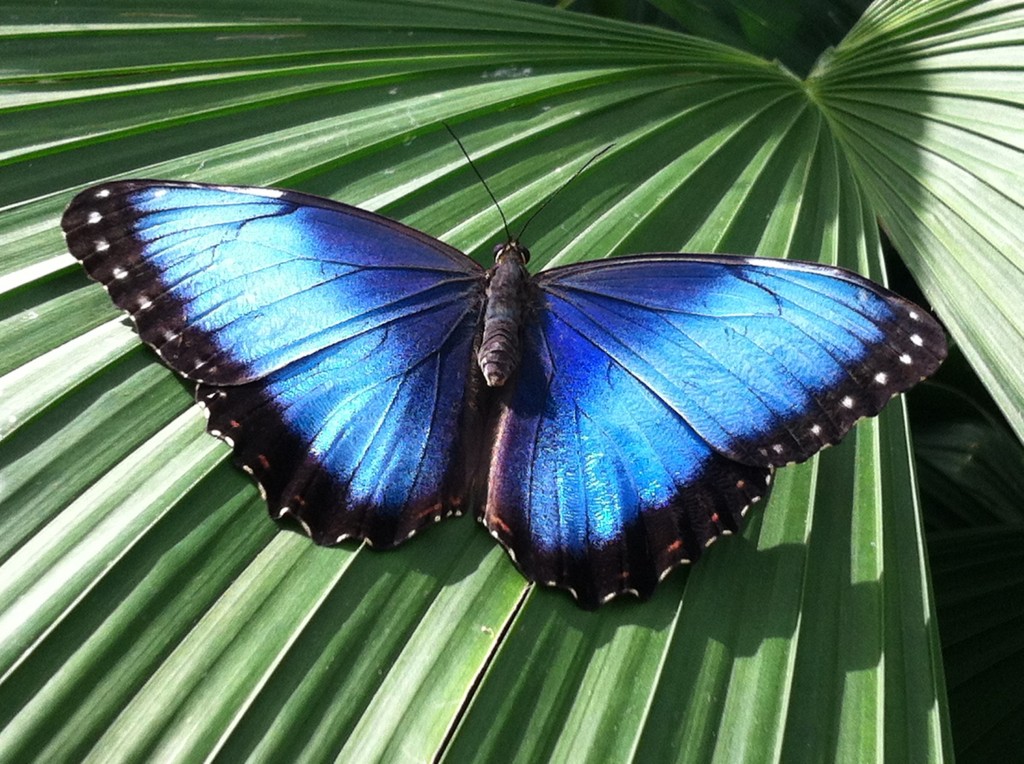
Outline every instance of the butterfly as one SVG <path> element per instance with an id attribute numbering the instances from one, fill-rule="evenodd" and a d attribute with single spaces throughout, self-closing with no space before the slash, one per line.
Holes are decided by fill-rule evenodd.
<path id="1" fill-rule="evenodd" d="M 274 518 L 293 517 L 319 545 L 360 538 L 376 547 L 392 547 L 444 517 L 472 508 L 528 579 L 567 589 L 588 609 L 627 592 L 645 598 L 674 566 L 696 559 L 715 537 L 738 530 L 748 507 L 766 497 L 774 468 L 807 459 L 939 367 L 946 353 L 945 335 L 936 320 L 921 308 L 853 272 L 811 263 L 718 255 L 648 254 L 568 265 L 529 275 L 529 251 L 513 237 L 495 247 L 495 265 L 489 269 L 435 238 L 374 213 L 296 191 L 131 179 L 88 188 L 73 200 L 61 220 L 69 248 L 169 367 L 196 383 L 195 396 L 208 415 L 208 430 L 232 446 L 236 462 L 257 481 Z"/>

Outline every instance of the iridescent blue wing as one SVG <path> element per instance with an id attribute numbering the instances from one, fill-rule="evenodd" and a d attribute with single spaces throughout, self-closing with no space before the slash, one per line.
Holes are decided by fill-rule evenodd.
<path id="1" fill-rule="evenodd" d="M 464 409 L 474 337 L 483 295 L 483 269 L 459 252 L 430 237 L 372 213 L 296 192 L 152 181 L 124 181 L 91 188 L 75 198 L 62 219 L 70 250 L 119 306 L 129 312 L 141 336 L 174 369 L 197 383 L 197 399 L 209 409 L 209 429 L 234 447 L 236 460 L 258 480 L 274 515 L 293 514 L 318 543 L 332 543 L 347 537 L 366 538 L 376 545 L 390 546 L 457 507 L 465 492 L 464 430 L 471 429 Z"/>
<path id="2" fill-rule="evenodd" d="M 532 321 L 524 334 L 524 352 L 516 385 L 504 393 L 494 430 L 495 440 L 484 521 L 530 578 L 571 589 L 583 605 L 592 607 L 625 591 L 646 596 L 674 564 L 693 559 L 720 533 L 737 529 L 745 509 L 766 494 L 772 467 L 803 460 L 844 436 L 859 418 L 876 414 L 890 398 L 936 370 L 945 354 L 945 338 L 938 324 L 921 308 L 850 272 L 806 263 L 711 256 L 653 255 L 582 264 L 548 271 L 536 277 Z"/>

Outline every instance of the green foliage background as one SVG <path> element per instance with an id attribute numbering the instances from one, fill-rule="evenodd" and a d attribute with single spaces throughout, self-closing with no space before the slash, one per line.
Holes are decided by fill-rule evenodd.
<path id="1" fill-rule="evenodd" d="M 1024 5 L 1008 1 L 890 0 L 876 3 L 658 0 L 656 11 L 628 2 L 597 3 L 575 12 L 516 2 L 170 2 L 157 8 L 121 3 L 5 4 L 0 18 L 0 761 L 385 760 L 763 761 L 999 759 L 1021 747 L 1021 518 L 1024 297 L 1024 80 Z M 447 522 L 391 554 L 350 545 L 325 550 L 269 522 L 254 487 L 228 464 L 227 448 L 207 435 L 187 388 L 157 362 L 65 251 L 57 221 L 74 191 L 112 177 L 155 177 L 293 187 L 381 211 L 486 259 L 501 224 L 441 122 L 459 132 L 515 225 L 586 158 L 614 143 L 530 228 L 536 267 L 641 251 L 717 251 L 823 260 L 920 290 L 949 329 L 955 353 L 935 383 L 914 392 L 916 468 L 903 399 L 810 463 L 781 471 L 773 497 L 741 536 L 717 544 L 693 570 L 673 573 L 649 603 L 616 602 L 595 614 L 578 611 L 564 594 L 529 587 L 483 530 L 468 520 Z"/>

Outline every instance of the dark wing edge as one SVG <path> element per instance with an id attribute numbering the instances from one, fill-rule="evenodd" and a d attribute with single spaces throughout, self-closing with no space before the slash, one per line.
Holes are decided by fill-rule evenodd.
<path id="1" fill-rule="evenodd" d="M 643 601 L 651 598 L 658 584 L 680 566 L 696 562 L 718 538 L 740 532 L 750 508 L 769 499 L 773 472 L 771 468 L 751 467 L 715 455 L 701 476 L 690 484 L 681 486 L 667 503 L 654 509 L 641 510 L 643 518 L 627 526 L 620 541 L 593 546 L 583 558 L 560 550 L 550 551 L 539 549 L 531 542 L 527 523 L 512 507 L 494 502 L 480 506 L 479 519 L 493 537 L 503 546 L 517 569 L 530 581 L 567 591 L 582 608 L 593 611 L 615 599 L 631 596 Z"/>

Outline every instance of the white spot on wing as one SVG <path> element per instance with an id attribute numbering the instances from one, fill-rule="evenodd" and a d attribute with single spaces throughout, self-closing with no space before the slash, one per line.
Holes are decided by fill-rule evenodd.
<path id="1" fill-rule="evenodd" d="M 879 384 L 885 384 L 888 380 L 888 376 L 886 372 L 879 372 L 874 376 L 874 381 Z"/>
<path id="2" fill-rule="evenodd" d="M 912 359 L 910 355 L 905 353 L 899 357 L 900 362 L 905 365 L 909 365 L 912 363 Z"/>
<path id="3" fill-rule="evenodd" d="M 923 339 L 918 334 L 914 334 L 909 337 L 911 341 L 915 346 L 919 347 L 923 346 Z"/>
<path id="4" fill-rule="evenodd" d="M 854 399 L 850 396 L 846 396 L 842 399 L 841 404 L 842 406 L 848 409 L 852 409 L 854 403 Z"/>
<path id="5" fill-rule="evenodd" d="M 88 214 L 87 219 L 88 224 L 94 224 L 99 223 L 102 219 L 102 215 L 97 211 L 93 211 Z"/>
<path id="6" fill-rule="evenodd" d="M 111 193 L 110 189 L 106 188 L 102 188 L 97 191 L 95 195 L 98 198 L 105 198 L 110 197 Z"/>
<path id="7" fill-rule="evenodd" d="M 105 239 L 100 238 L 94 242 L 95 250 L 98 252 L 104 252 L 109 250 L 109 242 Z"/>
<path id="8" fill-rule="evenodd" d="M 821 426 L 815 423 L 810 429 L 811 433 L 816 436 L 821 434 L 822 430 Z"/>

